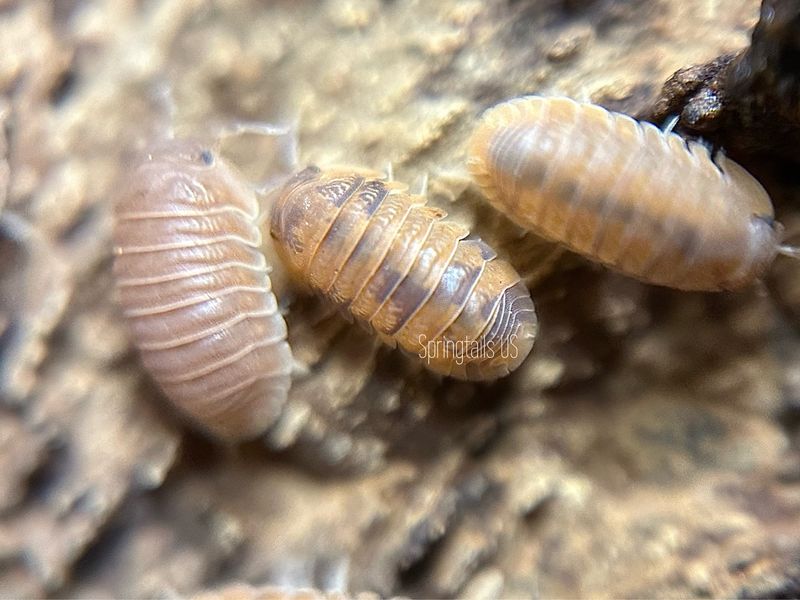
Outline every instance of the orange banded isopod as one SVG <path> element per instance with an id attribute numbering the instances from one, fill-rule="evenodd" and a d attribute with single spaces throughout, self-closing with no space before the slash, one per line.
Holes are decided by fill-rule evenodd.
<path id="1" fill-rule="evenodd" d="M 153 147 L 134 171 L 116 207 L 114 272 L 119 299 L 144 365 L 169 398 L 201 426 L 224 439 L 237 440 L 255 436 L 273 422 L 285 402 L 290 385 L 292 362 L 285 324 L 272 291 L 258 226 L 259 208 L 256 196 L 232 167 L 206 147 L 191 141 L 169 140 Z"/>
<path id="2" fill-rule="evenodd" d="M 701 144 L 591 104 L 579 103 L 567 98 L 529 96 L 508 101 L 488 110 L 469 141 L 468 168 L 492 205 L 515 222 L 590 259 L 646 282 L 682 289 L 715 291 L 739 288 L 761 277 L 778 252 L 793 253 L 779 244 L 782 227 L 774 221 L 773 207 L 763 187 L 744 169 L 720 153 L 712 160 L 709 150 Z"/>
<path id="3" fill-rule="evenodd" d="M 426 205 L 425 199 L 407 192 L 405 186 L 364 173 L 344 170 L 323 171 L 310 166 L 293 177 L 278 191 L 271 218 L 271 233 L 290 274 L 377 334 L 384 343 L 420 357 L 433 372 L 468 380 L 492 380 L 513 371 L 529 353 L 538 327 L 532 299 L 516 271 L 481 240 L 469 237 L 467 228 L 445 219 L 446 212 Z"/>

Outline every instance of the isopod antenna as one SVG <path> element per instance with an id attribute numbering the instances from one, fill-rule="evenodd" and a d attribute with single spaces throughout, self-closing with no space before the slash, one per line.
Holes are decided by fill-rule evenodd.
<path id="1" fill-rule="evenodd" d="M 797 259 L 800 259 L 800 247 L 787 244 L 780 244 L 778 247 L 778 254 L 786 256 Z"/>

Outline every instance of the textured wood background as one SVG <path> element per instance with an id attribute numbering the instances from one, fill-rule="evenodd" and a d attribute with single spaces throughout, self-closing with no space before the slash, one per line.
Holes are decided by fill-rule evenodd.
<path id="1" fill-rule="evenodd" d="M 394 595 L 492 597 L 789 596 L 800 593 L 800 358 L 798 266 L 785 259 L 776 264 L 770 287 L 782 293 L 692 294 L 653 288 L 607 273 L 524 233 L 484 205 L 464 174 L 464 144 L 478 114 L 501 99 L 532 92 L 564 94 L 634 114 L 645 114 L 674 70 L 746 47 L 759 10 L 757 0 L 544 0 L 336 1 L 175 0 L 0 1 L 0 114 L 7 140 L 7 167 L 0 168 L 0 203 L 5 210 L 0 253 L 0 596 L 180 596 L 236 582 Z M 117 183 L 137 146 L 172 123 L 180 133 L 207 131 L 210 123 L 239 119 L 297 123 L 301 163 L 346 164 L 378 169 L 391 161 L 397 178 L 410 183 L 427 172 L 432 203 L 443 207 L 506 255 L 530 283 L 542 329 L 530 359 L 511 377 L 490 386 L 439 380 L 291 288 L 277 263 L 272 281 L 287 307 L 291 343 L 308 371 L 296 379 L 285 413 L 263 439 L 239 448 L 222 448 L 192 432 L 169 410 L 140 367 L 112 298 L 110 272 L 110 209 Z M 228 141 L 223 151 L 256 182 L 281 169 L 276 141 L 248 136 Z M 797 224 L 794 183 L 770 183 L 782 220 Z M 171 86 L 177 111 L 170 118 L 155 93 L 165 82 Z"/>

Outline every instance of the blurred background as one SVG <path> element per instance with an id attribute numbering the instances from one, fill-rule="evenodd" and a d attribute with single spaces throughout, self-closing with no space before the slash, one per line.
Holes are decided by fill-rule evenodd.
<path id="1" fill-rule="evenodd" d="M 634 115 L 646 115 L 673 71 L 746 48 L 760 13 L 758 0 L 328 0 L 0 0 L 0 207 L 0 597 L 175 597 L 242 583 L 245 596 L 264 586 L 418 597 L 794 597 L 800 592 L 800 265 L 779 258 L 765 287 L 726 294 L 696 294 L 653 288 L 603 270 L 527 234 L 487 207 L 464 169 L 465 141 L 483 109 L 524 93 L 564 94 Z M 301 165 L 393 166 L 396 179 L 410 183 L 427 174 L 430 199 L 509 258 L 530 285 L 542 327 L 531 356 L 514 375 L 488 386 L 442 380 L 291 288 L 265 235 L 276 295 L 287 305 L 291 347 L 309 370 L 296 379 L 283 415 L 261 440 L 226 448 L 196 432 L 173 411 L 142 369 L 112 296 L 110 231 L 113 198 L 137 148 L 174 128 L 181 135 L 207 135 L 211 124 L 240 120 L 295 124 Z M 275 139 L 247 135 L 227 140 L 222 151 L 254 184 L 285 169 Z M 796 181 L 779 175 L 764 181 L 790 231 L 800 229 Z"/>

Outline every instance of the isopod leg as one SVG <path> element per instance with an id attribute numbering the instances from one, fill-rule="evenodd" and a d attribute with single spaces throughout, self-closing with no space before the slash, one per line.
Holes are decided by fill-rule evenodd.
<path id="1" fill-rule="evenodd" d="M 214 145 L 218 148 L 222 141 L 228 138 L 248 134 L 268 136 L 279 138 L 279 156 L 282 162 L 281 169 L 287 173 L 294 172 L 298 167 L 298 137 L 297 133 L 298 127 L 296 121 L 288 124 L 280 124 L 258 121 L 244 121 L 236 120 L 216 124 L 211 126 L 204 138 L 214 140 Z"/>
<path id="2" fill-rule="evenodd" d="M 672 115 L 666 119 L 662 127 L 662 131 L 665 133 L 669 133 L 673 131 L 679 120 L 679 115 Z"/>
<path id="3" fill-rule="evenodd" d="M 238 122 L 230 124 L 230 129 L 221 135 L 219 139 L 232 136 L 251 133 L 279 137 L 278 154 L 281 162 L 279 174 L 265 178 L 255 186 L 255 192 L 260 200 L 261 211 L 257 219 L 257 223 L 260 227 L 270 215 L 275 192 L 281 189 L 289 178 L 298 170 L 299 161 L 298 154 L 298 126 L 296 120 L 288 125 L 280 125 L 263 122 Z"/>
<path id="4" fill-rule="evenodd" d="M 411 193 L 416 195 L 423 196 L 427 196 L 428 184 L 428 176 L 427 172 L 421 175 L 414 183 L 411 189 Z"/>
<path id="5" fill-rule="evenodd" d="M 699 137 L 696 141 L 707 149 L 712 159 L 712 161 L 722 173 L 722 170 L 719 163 L 719 157 L 724 155 L 724 150 L 720 147 L 709 141 Z M 679 115 L 672 115 L 666 119 L 662 127 L 662 130 L 665 134 L 673 132 L 679 120 Z"/>
<path id="6" fill-rule="evenodd" d="M 217 137 L 222 138 L 235 136 L 245 134 L 252 134 L 272 136 L 281 136 L 292 132 L 291 126 L 280 125 L 264 122 L 235 121 L 221 126 Z"/>
<path id="7" fill-rule="evenodd" d="M 273 203 L 276 196 L 276 192 L 280 191 L 291 175 L 283 174 L 279 174 L 267 178 L 261 181 L 254 189 L 255 193 L 259 200 L 260 211 L 256 221 L 256 226 L 261 227 L 270 216 Z"/>
<path id="8" fill-rule="evenodd" d="M 410 190 L 413 195 L 424 196 L 427 194 L 428 184 L 428 174 L 425 173 L 416 179 Z M 392 182 L 395 181 L 393 164 L 391 162 L 387 162 L 384 166 L 382 175 L 384 180 L 388 182 Z"/>
<path id="9" fill-rule="evenodd" d="M 712 161 L 717 168 L 721 173 L 725 173 L 722 168 L 720 158 L 725 158 L 725 152 L 723 148 L 715 144 L 711 144 L 710 151 L 712 157 Z"/>
<path id="10" fill-rule="evenodd" d="M 778 253 L 782 255 L 797 259 L 800 259 L 800 247 L 784 244 L 778 245 Z"/>
<path id="11" fill-rule="evenodd" d="M 162 125 L 159 129 L 159 134 L 170 140 L 175 138 L 175 124 L 177 112 L 177 108 L 174 96 L 171 82 L 165 79 L 161 79 L 154 83 L 150 93 L 159 115 Z"/>

